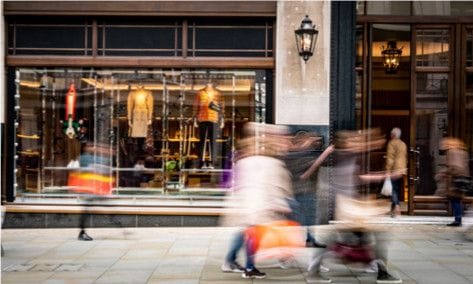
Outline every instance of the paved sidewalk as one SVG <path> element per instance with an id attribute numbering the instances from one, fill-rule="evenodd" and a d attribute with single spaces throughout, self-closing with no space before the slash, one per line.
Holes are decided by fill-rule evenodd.
<path id="1" fill-rule="evenodd" d="M 221 273 L 220 267 L 235 228 L 202 227 L 188 228 L 141 228 L 89 229 L 89 233 L 95 240 L 91 242 L 77 241 L 78 229 L 10 229 L 2 231 L 2 242 L 6 253 L 2 258 L 1 283 L 178 283 L 213 283 L 218 284 L 235 283 L 306 283 L 306 265 L 315 249 L 299 248 L 297 260 L 290 269 L 280 269 L 274 260 L 267 260 L 256 265 L 268 274 L 266 279 L 246 280 L 237 273 Z M 440 219 L 429 225 L 415 223 L 412 218 L 401 218 L 394 224 L 385 223 L 380 225 L 391 237 L 389 252 L 389 267 L 403 279 L 405 283 L 473 283 L 473 242 L 465 241 L 461 234 L 462 228 L 445 228 L 446 219 Z M 327 266 L 333 269 L 328 274 L 335 283 L 375 283 L 375 275 L 363 272 L 359 269 L 329 262 Z M 333 225 L 324 225 L 317 228 L 318 238 L 322 240 L 328 237 Z"/>

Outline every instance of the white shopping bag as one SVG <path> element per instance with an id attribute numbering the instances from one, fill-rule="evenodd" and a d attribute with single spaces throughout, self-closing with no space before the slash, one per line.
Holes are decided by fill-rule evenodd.
<path id="1" fill-rule="evenodd" d="M 390 178 L 391 177 L 387 176 L 383 184 L 382 191 L 381 189 L 381 194 L 385 196 L 391 196 L 392 194 L 392 183 Z"/>

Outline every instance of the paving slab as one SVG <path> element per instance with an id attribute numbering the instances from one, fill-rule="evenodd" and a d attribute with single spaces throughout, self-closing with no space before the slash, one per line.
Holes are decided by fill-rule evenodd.
<path id="1" fill-rule="evenodd" d="M 138 283 L 178 283 L 182 284 L 207 283 L 217 284 L 234 283 L 306 283 L 307 279 L 306 267 L 311 258 L 322 250 L 303 248 L 294 250 L 294 260 L 288 269 L 281 269 L 278 265 L 278 258 L 264 256 L 258 258 L 257 267 L 268 274 L 265 279 L 250 280 L 241 278 L 241 273 L 222 273 L 220 268 L 236 228 L 207 227 L 203 228 L 186 228 L 159 227 L 155 228 L 123 228 L 91 229 L 87 231 L 95 240 L 91 242 L 77 241 L 77 229 L 26 229 L 18 230 L 8 229 L 2 231 L 2 239 L 5 255 L 2 259 L 2 283 Z M 448 228 L 441 224 L 428 225 L 424 224 L 397 224 L 393 223 L 376 225 L 387 232 L 383 237 L 388 241 L 389 267 L 402 278 L 404 283 L 473 283 L 473 244 L 462 238 L 461 230 Z M 323 263 L 332 270 L 326 275 L 332 278 L 333 283 L 375 283 L 375 274 L 363 273 L 363 266 L 347 265 L 328 259 Z M 333 225 L 317 226 L 317 239 L 323 242 L 329 241 L 332 236 Z M 244 252 L 239 252 L 238 261 L 244 263 Z"/>

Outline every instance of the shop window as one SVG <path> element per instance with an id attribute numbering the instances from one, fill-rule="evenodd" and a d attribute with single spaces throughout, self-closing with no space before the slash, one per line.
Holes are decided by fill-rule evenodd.
<path id="1" fill-rule="evenodd" d="M 448 67 L 450 54 L 449 50 L 450 44 L 450 29 L 418 29 L 416 35 L 416 66 L 443 67 Z"/>
<path id="2" fill-rule="evenodd" d="M 80 19 L 57 19 L 53 21 L 34 19 L 24 20 L 20 18 L 9 25 L 8 32 L 8 55 L 42 55 L 46 54 L 55 55 L 92 55 L 92 28 L 91 23 Z"/>
<path id="3" fill-rule="evenodd" d="M 252 57 L 271 57 L 273 54 L 273 31 L 272 24 L 268 22 L 260 21 L 253 22 L 248 20 L 202 20 L 191 21 L 189 25 L 188 48 L 192 56 L 201 56 Z"/>
<path id="4" fill-rule="evenodd" d="M 411 3 L 408 1 L 366 1 L 365 3 L 368 15 L 411 15 Z"/>
<path id="5" fill-rule="evenodd" d="M 427 15 L 450 16 L 461 15 L 473 15 L 473 3 L 470 1 L 413 1 L 413 7 L 414 15 L 418 15 L 422 16 Z"/>
<path id="6" fill-rule="evenodd" d="M 174 56 L 181 55 L 182 49 L 181 50 L 182 27 L 179 23 L 169 20 L 154 20 L 156 21 L 138 19 L 132 20 L 118 20 L 110 19 L 100 23 L 98 29 L 98 55 L 119 56 Z"/>
<path id="7" fill-rule="evenodd" d="M 173 69 L 131 70 L 113 69 L 103 70 L 81 69 L 34 69 L 22 68 L 17 71 L 18 94 L 15 98 L 16 156 L 14 168 L 16 173 L 16 192 L 18 196 L 25 194 L 49 194 L 73 196 L 77 193 L 77 185 L 70 182 L 75 173 L 91 170 L 83 164 L 83 155 L 92 152 L 92 156 L 106 162 L 100 165 L 100 175 L 106 175 L 113 195 L 176 195 L 223 196 L 232 183 L 232 170 L 237 144 L 241 136 L 244 124 L 250 121 L 266 122 L 271 99 L 269 93 L 266 70 L 179 70 Z"/>

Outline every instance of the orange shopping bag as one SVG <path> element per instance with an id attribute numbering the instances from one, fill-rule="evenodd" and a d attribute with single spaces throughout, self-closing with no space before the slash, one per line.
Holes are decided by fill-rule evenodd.
<path id="1" fill-rule="evenodd" d="M 113 177 L 96 173 L 90 172 L 82 172 L 78 171 L 76 172 L 70 172 L 68 179 L 68 185 L 73 191 L 81 193 L 85 193 L 99 195 L 107 195 L 111 193 L 113 182 Z"/>
<path id="2" fill-rule="evenodd" d="M 279 220 L 270 223 L 257 225 L 247 228 L 245 234 L 250 251 L 254 254 L 259 250 L 283 247 L 305 247 L 305 234 L 303 229 L 298 222 L 287 220 Z"/>

